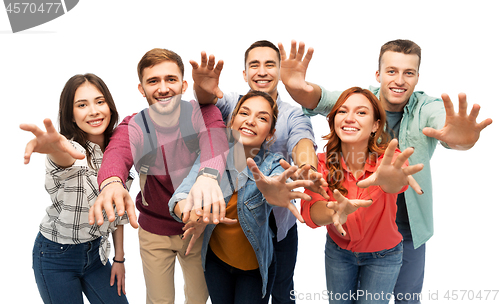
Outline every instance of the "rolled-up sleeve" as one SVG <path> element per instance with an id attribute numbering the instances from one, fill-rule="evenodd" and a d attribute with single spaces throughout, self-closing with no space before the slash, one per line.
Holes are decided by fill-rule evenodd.
<path id="1" fill-rule="evenodd" d="M 201 165 L 199 168 L 209 167 L 217 170 L 221 176 L 224 172 L 227 155 L 229 149 L 228 144 L 225 125 L 223 121 L 221 113 L 217 107 L 213 105 L 205 105 L 201 107 L 201 112 L 193 111 L 193 116 L 192 118 L 195 123 L 198 122 L 198 135 L 200 150 L 201 150 L 200 159 Z M 199 122 L 204 122 L 204 124 L 200 124 Z"/>
<path id="2" fill-rule="evenodd" d="M 320 86 L 322 92 L 321 94 L 321 98 L 318 104 L 315 109 L 308 109 L 303 107 L 302 109 L 305 115 L 310 116 L 314 116 L 318 114 L 322 115 L 326 117 L 328 115 L 342 93 L 342 91 L 329 91 L 324 88 Z"/>
<path id="3" fill-rule="evenodd" d="M 303 139 L 307 139 L 311 140 L 316 150 L 317 146 L 315 140 L 311 119 L 303 113 L 302 114 L 299 108 L 293 108 L 293 109 L 286 118 L 289 125 L 288 129 L 289 131 L 288 135 L 287 148 L 288 151 L 292 151 L 299 141 Z"/>

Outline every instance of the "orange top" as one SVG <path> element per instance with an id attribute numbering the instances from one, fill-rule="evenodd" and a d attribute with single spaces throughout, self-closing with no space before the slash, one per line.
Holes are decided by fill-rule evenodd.
<path id="1" fill-rule="evenodd" d="M 217 257 L 229 265 L 242 270 L 251 270 L 258 269 L 259 266 L 256 255 L 250 243 L 244 233 L 239 223 L 233 224 L 221 224 L 223 223 L 217 225 L 212 234 L 209 243 L 210 247 Z M 237 206 L 237 193 L 235 192 L 230 199 L 226 207 L 226 218 L 238 219 Z"/>

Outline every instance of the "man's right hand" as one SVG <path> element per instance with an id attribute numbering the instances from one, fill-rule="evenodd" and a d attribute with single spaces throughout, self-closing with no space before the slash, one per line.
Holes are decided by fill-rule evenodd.
<path id="1" fill-rule="evenodd" d="M 315 109 L 317 106 L 321 97 L 321 88 L 316 84 L 308 82 L 305 79 L 308 66 L 312 58 L 314 52 L 314 48 L 308 48 L 307 52 L 305 52 L 305 44 L 301 41 L 297 49 L 297 42 L 292 39 L 290 53 L 288 58 L 282 43 L 278 43 L 281 59 L 280 74 L 282 82 L 292 98 L 303 107 L 310 109 Z"/>
<path id="2" fill-rule="evenodd" d="M 210 55 L 207 60 L 207 52 L 201 52 L 201 61 L 199 65 L 195 60 L 190 60 L 190 64 L 192 65 L 192 77 L 194 82 L 194 86 L 195 92 L 198 98 L 204 98 L 206 97 L 201 95 L 213 95 L 212 99 L 219 98 L 223 98 L 223 93 L 219 87 L 219 80 L 220 76 L 223 66 L 224 62 L 220 59 L 215 66 L 215 55 Z M 203 101 L 197 100 L 201 103 L 204 103 L 204 99 Z"/>
<path id="3" fill-rule="evenodd" d="M 103 181 L 100 186 L 102 191 L 89 211 L 89 224 L 92 225 L 97 222 L 98 226 L 104 224 L 103 210 L 105 210 L 109 221 L 112 222 L 115 220 L 115 212 L 114 205 L 116 209 L 119 216 L 123 216 L 126 210 L 131 226 L 138 229 L 137 217 L 135 211 L 135 207 L 134 202 L 130 196 L 129 192 L 125 189 L 121 180 L 117 177 L 112 177 Z"/>

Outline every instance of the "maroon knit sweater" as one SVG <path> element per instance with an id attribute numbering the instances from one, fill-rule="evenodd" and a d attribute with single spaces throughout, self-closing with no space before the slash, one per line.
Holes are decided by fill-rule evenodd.
<path id="1" fill-rule="evenodd" d="M 184 224 L 178 222 L 172 218 L 169 212 L 168 203 L 175 190 L 188 174 L 197 157 L 197 153 L 191 153 L 186 146 L 178 125 L 171 127 L 162 127 L 153 122 L 156 130 L 158 149 L 156 162 L 154 167 L 150 167 L 144 189 L 147 206 L 142 203 L 142 194 L 138 194 L 136 200 L 136 206 L 140 213 L 138 221 L 142 229 L 158 235 L 178 235 L 183 233 L 182 228 Z M 102 164 L 98 173 L 98 180 L 99 186 L 105 179 L 115 176 L 125 181 L 131 169 L 142 155 L 143 139 L 143 133 L 140 127 L 135 123 L 134 114 L 125 118 L 116 128 L 104 153 Z M 194 129 L 198 134 L 200 150 L 201 168 L 208 167 L 217 169 L 222 177 L 225 167 L 225 159 L 228 149 L 228 145 L 225 133 L 225 128 L 220 111 L 213 105 L 202 106 L 201 109 L 196 101 L 192 100 L 193 109 L 192 120 Z"/>

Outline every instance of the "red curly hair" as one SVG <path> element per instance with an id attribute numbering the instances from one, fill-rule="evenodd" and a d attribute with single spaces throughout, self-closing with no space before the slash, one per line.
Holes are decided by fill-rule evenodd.
<path id="1" fill-rule="evenodd" d="M 341 161 L 342 154 L 341 145 L 341 141 L 334 129 L 334 122 L 336 114 L 339 109 L 352 94 L 361 94 L 369 100 L 374 110 L 374 120 L 379 122 L 379 126 L 376 132 L 370 138 L 368 144 L 368 162 L 376 162 L 379 155 L 384 153 L 390 139 L 389 135 L 385 130 L 386 118 L 386 114 L 381 102 L 371 91 L 357 87 L 353 87 L 344 91 L 340 96 L 335 105 L 327 116 L 330 129 L 330 133 L 322 138 L 328 141 L 325 146 L 326 152 L 326 166 L 329 171 L 327 179 L 328 185 L 332 192 L 337 188 L 342 195 L 347 195 L 347 189 L 343 186 L 344 176 Z"/>

